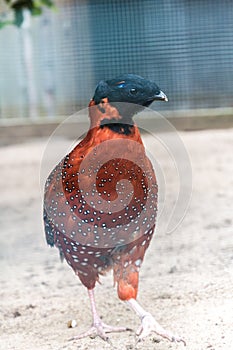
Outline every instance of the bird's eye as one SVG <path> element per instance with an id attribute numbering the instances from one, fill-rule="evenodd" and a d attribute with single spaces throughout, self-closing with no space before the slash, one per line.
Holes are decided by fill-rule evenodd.
<path id="1" fill-rule="evenodd" d="M 137 90 L 136 88 L 131 88 L 130 91 L 131 96 L 132 95 L 136 95 L 138 91 Z"/>

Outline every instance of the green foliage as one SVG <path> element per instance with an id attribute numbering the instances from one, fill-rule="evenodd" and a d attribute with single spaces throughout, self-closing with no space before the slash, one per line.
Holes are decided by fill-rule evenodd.
<path id="1" fill-rule="evenodd" d="M 52 0 L 15 0 L 17 1 L 9 0 L 4 0 L 7 5 L 8 5 L 9 9 L 10 11 L 10 9 L 14 11 L 14 19 L 12 20 L 5 20 L 0 18 L 0 29 L 7 25 L 11 24 L 15 25 L 19 28 L 22 24 L 24 19 L 23 14 L 23 12 L 26 8 L 30 11 L 33 16 L 41 15 L 43 11 L 43 7 L 48 7 L 52 9 L 56 8 L 55 7 L 54 4 Z"/>
<path id="2" fill-rule="evenodd" d="M 0 20 L 0 29 L 1 29 L 7 25 L 14 24 L 14 21 L 8 20 L 9 21 L 5 20 Z"/>

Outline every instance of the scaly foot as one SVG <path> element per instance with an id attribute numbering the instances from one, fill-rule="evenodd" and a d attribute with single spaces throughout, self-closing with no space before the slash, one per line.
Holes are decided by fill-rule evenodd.
<path id="1" fill-rule="evenodd" d="M 146 313 L 142 318 L 141 320 L 141 324 L 137 332 L 136 333 L 138 337 L 138 338 L 137 342 L 141 341 L 153 332 L 164 338 L 165 338 L 172 342 L 182 342 L 186 347 L 186 343 L 185 341 L 182 337 L 174 335 L 169 331 L 165 330 L 154 318 L 150 313 Z"/>
<path id="2" fill-rule="evenodd" d="M 105 341 L 109 342 L 110 343 L 109 337 L 106 335 L 107 333 L 116 332 L 122 332 L 126 331 L 131 330 L 131 329 L 124 327 L 118 327 L 110 326 L 104 323 L 100 320 L 98 322 L 94 323 L 93 324 L 89 330 L 78 335 L 68 340 L 70 340 L 70 341 L 84 338 L 85 337 L 90 337 L 94 338 L 97 336 L 98 336 Z"/>
<path id="3" fill-rule="evenodd" d="M 110 326 L 104 323 L 99 316 L 97 312 L 95 303 L 94 294 L 94 289 L 88 289 L 88 293 L 90 300 L 93 319 L 93 322 L 91 328 L 87 331 L 80 334 L 68 340 L 70 340 L 70 341 L 84 338 L 85 337 L 90 337 L 94 338 L 98 336 L 105 341 L 107 341 L 111 344 L 110 340 L 106 334 L 108 333 L 115 332 L 122 332 L 130 330 L 129 328 L 123 327 L 118 327 Z"/>

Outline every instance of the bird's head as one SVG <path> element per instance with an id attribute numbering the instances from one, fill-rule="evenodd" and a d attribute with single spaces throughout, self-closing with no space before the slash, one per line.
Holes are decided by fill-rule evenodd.
<path id="1" fill-rule="evenodd" d="M 166 96 L 154 82 L 133 74 L 126 74 L 117 78 L 105 81 L 100 81 L 97 86 L 92 100 L 91 101 L 90 106 L 98 106 L 98 118 L 100 123 L 107 120 L 118 120 L 122 123 L 132 123 L 132 117 L 144 108 L 149 107 L 151 103 L 157 100 L 162 101 L 168 101 Z"/>

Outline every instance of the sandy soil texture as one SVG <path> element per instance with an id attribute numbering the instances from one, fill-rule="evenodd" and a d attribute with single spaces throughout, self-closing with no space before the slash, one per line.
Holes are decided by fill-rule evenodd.
<path id="1" fill-rule="evenodd" d="M 185 337 L 188 350 L 231 350 L 233 342 L 233 232 L 232 228 L 233 178 L 233 130 L 218 130 L 180 133 L 190 155 L 193 172 L 193 193 L 191 203 L 185 219 L 175 232 L 169 235 L 160 233 L 154 237 L 145 259 L 140 275 L 139 301 L 151 312 L 162 325 Z M 87 294 L 85 289 L 65 262 L 61 265 L 57 250 L 46 246 L 42 225 L 41 211 L 42 203 L 39 182 L 39 173 L 42 154 L 47 140 L 43 139 L 34 139 L 19 145 L 10 145 L 0 148 L 1 170 L 0 195 L 0 287 L 0 350 L 61 350 L 112 349 L 127 350 L 135 348 L 135 336 L 133 331 L 122 334 L 111 334 L 112 347 L 98 338 L 69 342 L 68 339 L 85 329 L 91 324 L 91 316 Z M 136 331 L 140 321 L 118 298 L 112 284 L 111 272 L 96 289 L 97 305 L 101 315 L 106 322 L 115 325 L 125 325 Z M 137 349 L 155 350 L 183 349 L 183 344 L 173 344 L 154 335 L 137 345 Z M 69 329 L 66 323 L 72 319 L 77 320 L 77 327 Z M 58 141 L 60 147 L 67 144 L 63 138 Z"/>

